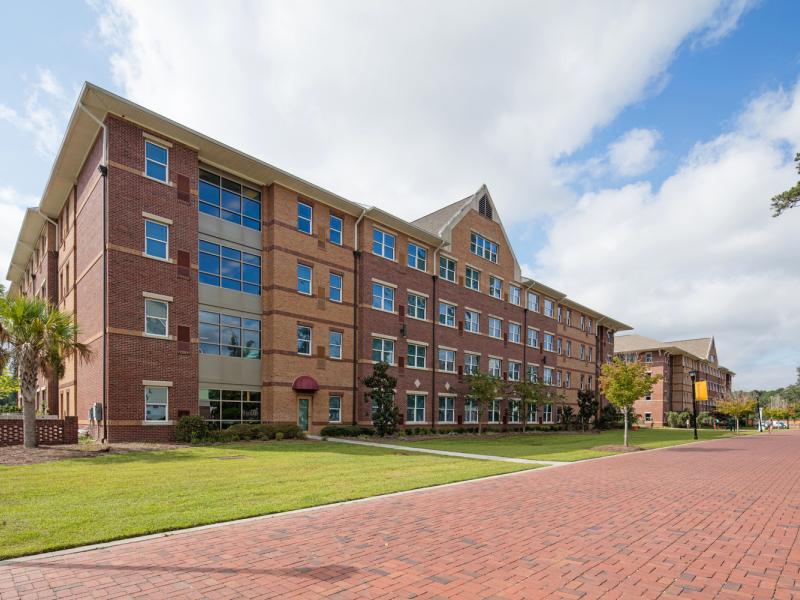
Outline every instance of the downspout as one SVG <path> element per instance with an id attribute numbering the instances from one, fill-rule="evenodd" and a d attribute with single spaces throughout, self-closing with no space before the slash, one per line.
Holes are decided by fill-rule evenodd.
<path id="1" fill-rule="evenodd" d="M 108 148 L 108 130 L 106 124 L 90 112 L 80 101 L 78 106 L 94 121 L 99 125 L 103 132 L 103 152 L 101 164 L 97 166 L 103 181 L 102 195 L 103 249 L 103 317 L 102 321 L 103 343 L 102 378 L 103 434 L 102 442 L 108 442 L 107 376 L 108 366 L 108 259 L 108 219 L 107 200 Z"/>
<path id="2" fill-rule="evenodd" d="M 358 424 L 357 411 L 358 402 L 357 400 L 359 383 L 358 382 L 358 362 L 359 308 L 360 287 L 359 276 L 359 272 L 361 252 L 359 248 L 359 226 L 369 209 L 364 207 L 354 226 L 354 248 L 353 252 L 354 262 L 354 294 L 353 317 L 353 383 L 352 396 L 353 394 L 352 407 L 352 425 Z"/>
<path id="3" fill-rule="evenodd" d="M 522 376 L 523 380 L 530 383 L 527 379 L 528 368 L 527 355 L 527 345 L 528 315 L 529 311 L 527 298 L 529 292 L 535 284 L 533 281 L 531 284 L 524 288 L 524 293 L 523 291 L 521 301 L 523 304 L 523 311 L 524 331 L 522 332 L 523 338 L 523 359 Z M 526 432 L 527 425 L 528 407 L 527 402 L 524 402 L 522 408 L 523 413 L 521 416 L 523 424 L 523 432 Z"/>
<path id="4" fill-rule="evenodd" d="M 437 308 L 438 257 L 440 250 L 447 244 L 444 239 L 434 251 L 433 255 L 432 292 L 431 312 L 432 320 L 432 341 L 431 354 L 432 367 L 431 412 L 431 427 L 435 429 L 437 412 L 438 394 L 436 384 L 436 376 L 438 364 L 438 349 L 436 344 Z M 454 413 L 455 411 L 455 399 L 454 401 Z"/>

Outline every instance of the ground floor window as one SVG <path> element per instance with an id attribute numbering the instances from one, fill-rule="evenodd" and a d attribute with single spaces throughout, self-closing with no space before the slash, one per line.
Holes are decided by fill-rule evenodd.
<path id="1" fill-rule="evenodd" d="M 543 422 L 548 423 L 552 423 L 553 421 L 552 404 L 548 403 L 543 405 Z"/>
<path id="2" fill-rule="evenodd" d="M 464 406 L 464 421 L 467 423 L 477 423 L 479 419 L 478 409 L 478 405 L 476 401 L 472 399 L 466 399 Z"/>
<path id="3" fill-rule="evenodd" d="M 438 421 L 444 423 L 453 423 L 455 420 L 455 411 L 454 406 L 455 402 L 455 398 L 451 396 L 440 396 L 439 400 Z"/>
<path id="4" fill-rule="evenodd" d="M 213 427 L 224 428 L 236 423 L 259 423 L 261 419 L 261 393 L 257 392 L 237 390 L 211 389 L 200 388 L 199 412 Z"/>
<path id="5" fill-rule="evenodd" d="M 534 403 L 527 403 L 527 423 L 537 423 L 537 412 L 538 406 Z"/>
<path id="6" fill-rule="evenodd" d="M 645 413 L 644 414 L 644 421 L 647 422 L 651 422 L 653 421 L 652 417 L 652 413 L 648 412 L 647 412 Z"/>
<path id="7" fill-rule="evenodd" d="M 512 423 L 520 423 L 520 401 L 516 400 L 509 401 L 509 421 Z"/>
<path id="8" fill-rule="evenodd" d="M 406 420 L 408 423 L 423 422 L 425 421 L 425 396 L 420 394 L 407 394 L 407 407 Z"/>
<path id="9" fill-rule="evenodd" d="M 152 386 L 145 386 L 145 421 L 167 421 L 168 391 L 168 387 Z"/>
<path id="10" fill-rule="evenodd" d="M 488 423 L 500 423 L 500 400 L 492 400 L 489 404 L 489 408 Z"/>
<path id="11" fill-rule="evenodd" d="M 341 396 L 330 396 L 328 404 L 329 404 L 329 416 L 328 418 L 329 422 L 336 423 L 341 422 Z"/>

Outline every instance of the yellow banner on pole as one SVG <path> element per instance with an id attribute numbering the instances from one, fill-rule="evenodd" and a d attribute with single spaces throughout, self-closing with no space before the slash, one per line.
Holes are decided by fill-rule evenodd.
<path id="1" fill-rule="evenodd" d="M 695 394 L 696 400 L 701 401 L 708 401 L 708 381 L 699 381 L 695 383 Z"/>

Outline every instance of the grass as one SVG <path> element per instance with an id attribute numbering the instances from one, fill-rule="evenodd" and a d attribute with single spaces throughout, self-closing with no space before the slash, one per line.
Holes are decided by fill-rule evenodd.
<path id="1" fill-rule="evenodd" d="M 575 461 L 615 454 L 614 452 L 591 450 L 595 446 L 618 445 L 623 444 L 623 432 L 619 430 L 611 430 L 598 433 L 536 433 L 498 436 L 442 438 L 408 442 L 398 442 L 399 444 L 441 450 L 508 457 L 558 461 Z M 680 429 L 661 428 L 657 429 L 643 429 L 629 432 L 629 445 L 650 449 L 694 442 L 692 430 Z M 714 430 L 701 429 L 697 433 L 701 441 L 731 436 L 727 430 Z"/>
<path id="2" fill-rule="evenodd" d="M 451 458 L 340 444 L 299 442 L 245 443 L 70 459 L 28 466 L 0 467 L 0 559 L 252 516 L 256 516 L 521 470 L 528 467 L 523 465 Z"/>

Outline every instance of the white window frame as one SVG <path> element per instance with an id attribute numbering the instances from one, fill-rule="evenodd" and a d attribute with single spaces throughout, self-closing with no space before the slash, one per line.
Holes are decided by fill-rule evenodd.
<path id="1" fill-rule="evenodd" d="M 501 419 L 501 402 L 499 399 L 495 399 L 488 402 L 488 409 L 487 422 L 490 424 L 495 424 L 500 423 Z"/>
<path id="2" fill-rule="evenodd" d="M 296 330 L 296 338 L 297 354 L 304 356 L 312 356 L 313 338 L 313 330 L 311 327 L 303 325 L 297 325 Z M 308 352 L 300 352 L 300 345 L 301 341 L 305 342 L 307 340 L 301 340 L 301 336 L 300 332 L 302 330 L 308 330 Z"/>
<path id="3" fill-rule="evenodd" d="M 543 423 L 553 424 L 553 407 L 552 403 L 544 403 L 543 406 Z"/>
<path id="4" fill-rule="evenodd" d="M 329 229 L 328 240 L 333 244 L 341 246 L 343 245 L 343 219 L 335 215 L 331 214 L 329 216 Z M 338 232 L 339 238 L 338 242 L 333 239 L 332 232 Z M 334 221 L 338 221 L 338 230 L 334 226 Z"/>
<path id="5" fill-rule="evenodd" d="M 526 337 L 526 343 L 528 347 L 537 348 L 539 347 L 539 330 L 532 327 L 528 327 Z M 535 343 L 531 344 L 532 336 Z"/>
<path id="6" fill-rule="evenodd" d="M 508 405 L 508 415 L 509 423 L 513 423 L 516 424 L 521 423 L 521 400 L 517 399 L 510 399 Z"/>
<path id="7" fill-rule="evenodd" d="M 529 291 L 527 293 L 527 307 L 529 311 L 539 312 L 539 295 L 533 292 Z"/>
<path id="8" fill-rule="evenodd" d="M 497 264 L 499 251 L 499 245 L 485 237 L 473 231 L 470 237 L 470 252 L 473 254 L 491 262 Z"/>
<path id="9" fill-rule="evenodd" d="M 522 326 L 517 323 L 509 322 L 508 327 L 508 341 L 515 343 L 521 343 L 521 330 Z"/>
<path id="10" fill-rule="evenodd" d="M 550 318 L 555 318 L 555 301 L 548 298 L 544 298 L 543 307 L 543 314 Z"/>
<path id="11" fill-rule="evenodd" d="M 539 366 L 535 364 L 528 364 L 526 374 L 527 381 L 531 383 L 537 383 L 539 380 L 539 376 L 538 369 L 539 371 Z M 533 375 L 533 377 L 530 376 Z"/>
<path id="12" fill-rule="evenodd" d="M 343 277 L 340 273 L 329 272 L 329 286 L 328 299 L 332 302 L 339 303 L 343 303 Z M 338 299 L 333 297 L 332 290 L 338 290 Z M 334 279 L 338 279 L 338 285 L 334 285 Z"/>
<path id="13" fill-rule="evenodd" d="M 476 400 L 468 398 L 466 398 L 464 402 L 464 423 L 470 424 L 474 424 L 479 422 L 480 417 L 478 404 Z"/>
<path id="14" fill-rule="evenodd" d="M 307 203 L 297 200 L 297 230 L 305 234 L 309 235 L 313 235 L 313 206 Z M 310 213 L 309 217 L 301 216 L 300 211 L 301 206 L 308 208 Z M 303 223 L 308 222 L 308 231 L 305 231 L 301 226 L 301 222 Z"/>
<path id="15" fill-rule="evenodd" d="M 548 385 L 553 386 L 554 384 L 553 374 L 554 368 L 545 366 L 543 369 L 542 377 L 542 381 L 544 385 Z"/>
<path id="16" fill-rule="evenodd" d="M 480 333 L 480 313 L 476 311 L 468 309 L 465 310 L 464 330 L 468 332 L 475 333 Z"/>
<path id="17" fill-rule="evenodd" d="M 495 357 L 489 357 L 487 364 L 487 373 L 492 376 L 498 378 L 502 377 L 502 359 Z"/>
<path id="18" fill-rule="evenodd" d="M 456 423 L 455 414 L 455 396 L 451 395 L 438 395 L 438 423 Z M 444 409 L 442 406 L 443 399 L 445 402 Z"/>
<path id="19" fill-rule="evenodd" d="M 145 140 L 145 176 L 150 179 L 164 183 L 169 183 L 169 148 L 165 146 L 149 140 Z M 162 163 L 156 160 L 147 157 L 147 145 L 151 145 L 166 151 L 166 162 Z M 147 163 L 151 162 L 157 165 L 163 166 L 165 170 L 165 178 L 163 180 L 148 174 Z"/>
<path id="20" fill-rule="evenodd" d="M 407 292 L 407 316 L 414 319 L 425 320 L 427 315 L 427 302 L 428 298 L 419 294 L 412 292 Z M 419 315 L 420 307 L 420 303 L 421 305 L 422 316 Z M 414 300 L 412 303 L 412 297 Z"/>
<path id="21" fill-rule="evenodd" d="M 489 295 L 494 298 L 501 299 L 502 297 L 502 280 L 496 276 L 490 275 L 489 278 Z"/>
<path id="22" fill-rule="evenodd" d="M 164 423 L 169 421 L 169 386 L 161 386 L 149 385 L 144 387 L 144 400 L 145 416 L 144 420 L 147 422 L 160 423 Z M 154 419 L 148 418 L 147 409 L 148 405 L 155 406 L 164 406 L 164 419 Z M 160 402 L 148 402 L 148 390 L 164 390 L 167 399 L 162 403 Z"/>
<path id="23" fill-rule="evenodd" d="M 407 347 L 406 366 L 413 369 L 425 369 L 427 365 L 427 346 L 417 343 L 409 342 Z M 414 348 L 413 357 L 413 361 L 412 358 L 412 348 Z M 420 365 L 420 359 L 421 357 L 421 363 Z"/>
<path id="24" fill-rule="evenodd" d="M 328 401 L 328 407 L 329 411 L 328 420 L 329 423 L 341 423 L 342 421 L 341 417 L 342 413 L 341 409 L 342 397 L 341 395 L 330 395 Z M 336 411 L 336 414 L 338 414 L 338 418 L 334 419 L 331 419 L 332 411 Z M 338 402 L 338 406 L 334 407 L 332 403 L 335 398 Z"/>
<path id="25" fill-rule="evenodd" d="M 457 305 L 441 300 L 440 299 L 439 306 L 439 315 L 438 313 L 439 324 L 448 327 L 455 328 Z M 450 322 L 450 309 L 452 309 L 452 322 Z M 444 312 L 441 310 L 445 308 Z"/>
<path id="26" fill-rule="evenodd" d="M 302 263 L 297 263 L 296 271 L 297 277 L 296 287 L 298 293 L 309 296 L 313 295 L 313 267 Z M 301 270 L 307 270 L 308 274 L 307 278 L 301 274 Z M 307 283 L 308 291 L 302 291 L 303 283 Z"/>
<path id="27" fill-rule="evenodd" d="M 456 373 L 456 351 L 452 349 L 448 348 L 439 347 L 437 353 L 437 369 L 441 372 L 452 373 Z"/>
<path id="28" fill-rule="evenodd" d="M 508 360 L 508 380 L 518 382 L 521 378 L 521 362 Z"/>
<path id="29" fill-rule="evenodd" d="M 518 286 L 510 283 L 508 287 L 509 291 L 509 302 L 514 305 L 519 306 L 521 302 L 521 288 Z"/>
<path id="30" fill-rule="evenodd" d="M 407 267 L 424 272 L 427 272 L 427 261 L 428 249 L 414 242 L 408 242 Z M 424 255 L 423 259 L 419 257 L 421 251 Z M 413 257 L 413 266 L 411 263 Z M 411 253 L 413 248 L 413 254 Z"/>
<path id="31" fill-rule="evenodd" d="M 457 262 L 455 259 L 445 256 L 440 255 L 439 259 L 438 272 L 440 278 L 446 281 L 452 282 L 456 282 L 457 266 Z"/>
<path id="32" fill-rule="evenodd" d="M 165 300 L 150 298 L 145 298 L 144 310 L 145 322 L 144 332 L 146 336 L 158 338 L 169 338 L 169 302 Z M 154 319 L 164 323 L 165 334 L 153 333 L 148 330 L 148 319 Z M 151 304 L 162 304 L 166 309 L 166 317 L 155 316 L 148 314 L 148 306 Z"/>
<path id="33" fill-rule="evenodd" d="M 373 227 L 372 246 L 372 251 L 375 255 L 392 261 L 396 261 L 396 249 L 397 239 L 395 235 L 376 227 Z M 387 244 L 388 239 L 392 240 L 391 245 Z M 380 250 L 376 252 L 376 244 Z M 390 255 L 386 254 L 390 250 Z M 376 239 L 379 235 L 380 239 Z"/>
<path id="34" fill-rule="evenodd" d="M 373 363 L 381 362 L 385 362 L 390 365 L 395 365 L 395 353 L 396 347 L 395 340 L 383 337 L 376 336 L 372 336 L 372 339 L 370 348 L 371 350 L 370 355 Z M 380 361 L 375 361 L 372 353 L 375 352 L 375 342 L 380 340 Z M 389 360 L 384 360 L 388 354 Z"/>
<path id="35" fill-rule="evenodd" d="M 406 423 L 425 423 L 426 402 L 427 398 L 426 394 L 416 393 L 407 393 L 406 398 Z M 414 405 L 410 407 L 410 402 L 413 397 L 414 401 Z M 409 419 L 409 414 L 413 414 L 413 419 Z M 418 418 L 420 409 L 422 419 Z M 419 405 L 421 399 L 421 409 Z"/>
<path id="36" fill-rule="evenodd" d="M 555 352 L 555 335 L 551 333 L 545 332 L 543 338 L 542 347 L 544 351 Z M 548 341 L 550 342 L 549 347 L 548 346 Z"/>
<path id="37" fill-rule="evenodd" d="M 144 250 L 143 254 L 148 257 L 158 260 L 165 261 L 169 261 L 169 240 L 170 234 L 169 230 L 170 228 L 168 223 L 149 218 L 145 218 L 145 230 Z M 166 230 L 166 240 L 162 240 L 148 236 L 147 231 L 147 227 L 148 223 L 154 225 L 162 227 Z M 151 240 L 160 244 L 163 243 L 165 248 L 165 254 L 163 257 L 148 253 L 148 241 Z"/>
<path id="38" fill-rule="evenodd" d="M 480 291 L 480 278 L 481 272 L 473 267 L 469 266 L 465 266 L 465 276 L 464 283 L 466 288 L 476 291 Z"/>
<path id="39" fill-rule="evenodd" d="M 394 313 L 395 301 L 395 288 L 380 282 L 372 281 L 372 309 L 385 312 Z M 379 300 L 379 306 L 376 306 L 376 300 Z M 387 300 L 389 304 L 389 309 L 386 308 Z M 379 295 L 375 292 L 379 290 Z"/>
<path id="40" fill-rule="evenodd" d="M 502 320 L 499 318 L 490 316 L 488 319 L 488 336 L 497 339 L 502 339 Z M 495 325 L 495 327 L 492 326 Z"/>
<path id="41" fill-rule="evenodd" d="M 480 372 L 480 355 L 478 354 L 466 352 L 464 355 L 464 370 L 465 374 L 472 374 Z M 472 359 L 475 359 L 475 365 L 469 364 L 472 362 Z"/>
<path id="42" fill-rule="evenodd" d="M 336 360 L 342 360 L 343 338 L 343 332 L 334 330 L 329 330 L 329 358 Z M 334 336 L 338 336 L 338 344 L 334 343 Z M 338 347 L 338 355 L 333 351 Z"/>

